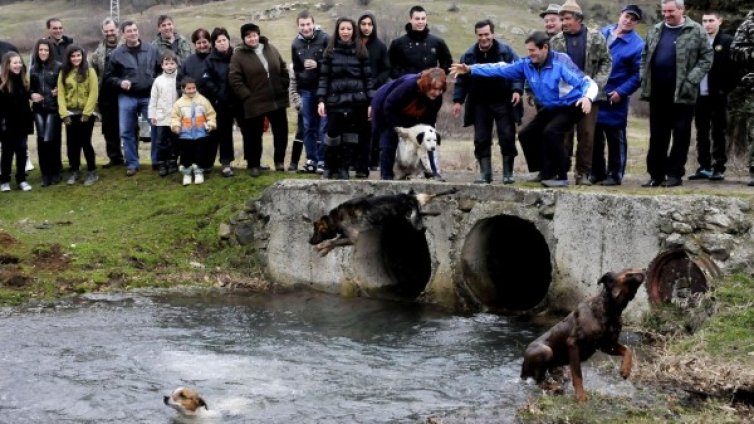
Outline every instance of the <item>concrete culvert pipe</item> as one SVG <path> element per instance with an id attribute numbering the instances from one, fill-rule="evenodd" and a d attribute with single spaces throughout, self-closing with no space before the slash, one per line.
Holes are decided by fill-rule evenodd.
<path id="1" fill-rule="evenodd" d="M 544 299 L 548 291 L 552 277 L 552 269 L 549 249 L 543 236 L 531 222 L 510 215 L 501 215 L 481 220 L 475 224 L 465 240 L 462 252 L 462 265 L 464 281 L 467 288 L 479 303 L 492 310 L 511 311 L 525 311 L 534 307 Z"/>
<path id="2" fill-rule="evenodd" d="M 411 300 L 416 298 L 425 288 L 431 278 L 431 259 L 427 241 L 424 232 L 418 231 L 402 219 L 386 222 L 376 228 L 360 235 L 354 248 L 353 259 L 353 270 L 357 276 L 361 287 L 371 294 L 377 295 L 381 297 L 392 297 Z"/>
<path id="3" fill-rule="evenodd" d="M 650 264 L 647 270 L 647 280 L 646 285 L 650 303 L 656 305 L 670 303 L 675 299 L 687 299 L 692 295 L 708 292 L 710 280 L 720 277 L 720 271 L 716 264 L 708 257 L 703 255 L 695 255 L 683 248 L 664 251 L 657 255 Z"/>

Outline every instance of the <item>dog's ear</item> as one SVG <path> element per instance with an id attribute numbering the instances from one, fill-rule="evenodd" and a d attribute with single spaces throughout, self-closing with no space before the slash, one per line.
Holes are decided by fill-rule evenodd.
<path id="1" fill-rule="evenodd" d="M 416 137 L 417 143 L 421 145 L 423 142 L 425 134 L 426 133 L 422 132 L 418 134 L 417 135 Z"/>
<path id="2" fill-rule="evenodd" d="M 615 274 L 611 272 L 608 272 L 603 275 L 598 281 L 598 285 L 603 285 L 607 288 L 611 290 L 614 285 L 616 280 L 615 279 Z"/>
<path id="3" fill-rule="evenodd" d="M 307 222 L 311 223 L 312 221 L 310 217 L 305 213 L 300 217 L 306 222 Z"/>
<path id="4" fill-rule="evenodd" d="M 436 144 L 439 146 L 441 143 L 441 136 L 439 132 L 435 131 L 436 137 Z"/>
<path id="5" fill-rule="evenodd" d="M 408 132 L 407 132 L 406 128 L 400 127 L 394 127 L 394 129 L 398 136 L 403 137 L 405 137 L 404 138 L 408 136 Z"/>
<path id="6" fill-rule="evenodd" d="M 207 405 L 203 398 L 202 397 L 198 397 L 198 407 L 203 407 L 206 409 L 204 410 L 209 410 Z"/>

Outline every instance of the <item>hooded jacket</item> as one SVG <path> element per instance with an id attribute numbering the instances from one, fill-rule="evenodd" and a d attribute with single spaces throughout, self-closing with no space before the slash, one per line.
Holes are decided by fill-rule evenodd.
<path id="1" fill-rule="evenodd" d="M 388 50 L 389 59 L 392 66 L 392 77 L 397 78 L 403 75 L 417 73 L 432 67 L 439 67 L 447 71 L 452 63 L 452 56 L 444 40 L 434 35 L 430 34 L 428 25 L 423 31 L 414 31 L 409 23 L 405 25 L 406 34 L 392 41 Z"/>
<path id="2" fill-rule="evenodd" d="M 339 112 L 352 112 L 359 107 L 368 107 L 373 95 L 373 88 L 374 84 L 371 73 L 371 66 L 367 57 L 358 58 L 355 42 L 345 43 L 336 39 L 332 52 L 326 51 L 322 66 L 317 94 L 319 101 L 324 102 L 328 111 Z"/>
<path id="3" fill-rule="evenodd" d="M 296 82 L 298 90 L 316 90 L 319 82 L 319 77 L 324 51 L 326 49 L 329 39 L 328 35 L 319 29 L 315 29 L 313 37 L 308 39 L 299 33 L 294 40 L 291 47 L 292 51 L 291 57 L 296 77 Z M 303 62 L 308 59 L 312 59 L 318 62 L 317 68 L 313 69 L 306 69 Z"/>
<path id="4" fill-rule="evenodd" d="M 364 39 L 362 35 L 362 41 L 365 45 L 369 53 L 369 57 L 375 89 L 379 88 L 389 80 L 391 70 L 388 55 L 387 46 L 378 38 L 377 31 L 377 24 L 374 16 L 370 13 L 365 13 L 358 18 L 357 24 L 357 28 L 359 28 L 362 20 L 366 18 L 370 18 L 373 25 L 373 30 L 369 37 Z"/>
<path id="5" fill-rule="evenodd" d="M 266 71 L 263 65 L 252 48 L 242 44 L 235 49 L 230 61 L 229 72 L 229 82 L 232 90 L 243 106 L 244 118 L 249 119 L 289 106 L 288 90 L 289 76 L 286 64 L 276 48 L 270 44 L 266 37 L 261 36 L 259 42 L 263 47 L 263 54 L 268 64 L 269 71 Z"/>

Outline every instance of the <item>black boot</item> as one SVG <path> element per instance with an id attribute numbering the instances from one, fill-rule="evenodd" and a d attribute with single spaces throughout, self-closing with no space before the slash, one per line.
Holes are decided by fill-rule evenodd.
<path id="1" fill-rule="evenodd" d="M 515 182 L 513 175 L 514 156 L 503 156 L 503 178 L 502 180 L 504 184 L 511 184 Z"/>
<path id="2" fill-rule="evenodd" d="M 492 176 L 491 157 L 483 157 L 478 160 L 480 168 L 480 177 L 474 181 L 474 183 L 483 184 L 490 184 L 492 181 Z"/>

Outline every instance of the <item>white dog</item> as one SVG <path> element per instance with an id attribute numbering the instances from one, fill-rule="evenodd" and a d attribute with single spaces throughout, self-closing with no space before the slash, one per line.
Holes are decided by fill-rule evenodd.
<path id="1" fill-rule="evenodd" d="M 407 179 L 422 172 L 425 177 L 429 178 L 433 175 L 428 152 L 432 152 L 436 155 L 436 149 L 440 142 L 439 136 L 432 125 L 419 124 L 409 128 L 397 127 L 394 128 L 399 138 L 393 172 L 396 179 Z"/>
<path id="2" fill-rule="evenodd" d="M 193 416 L 200 412 L 200 408 L 204 408 L 205 410 L 209 410 L 206 403 L 196 390 L 185 387 L 178 387 L 168 396 L 164 396 L 163 400 L 164 404 L 173 408 L 183 415 L 188 416 Z"/>

